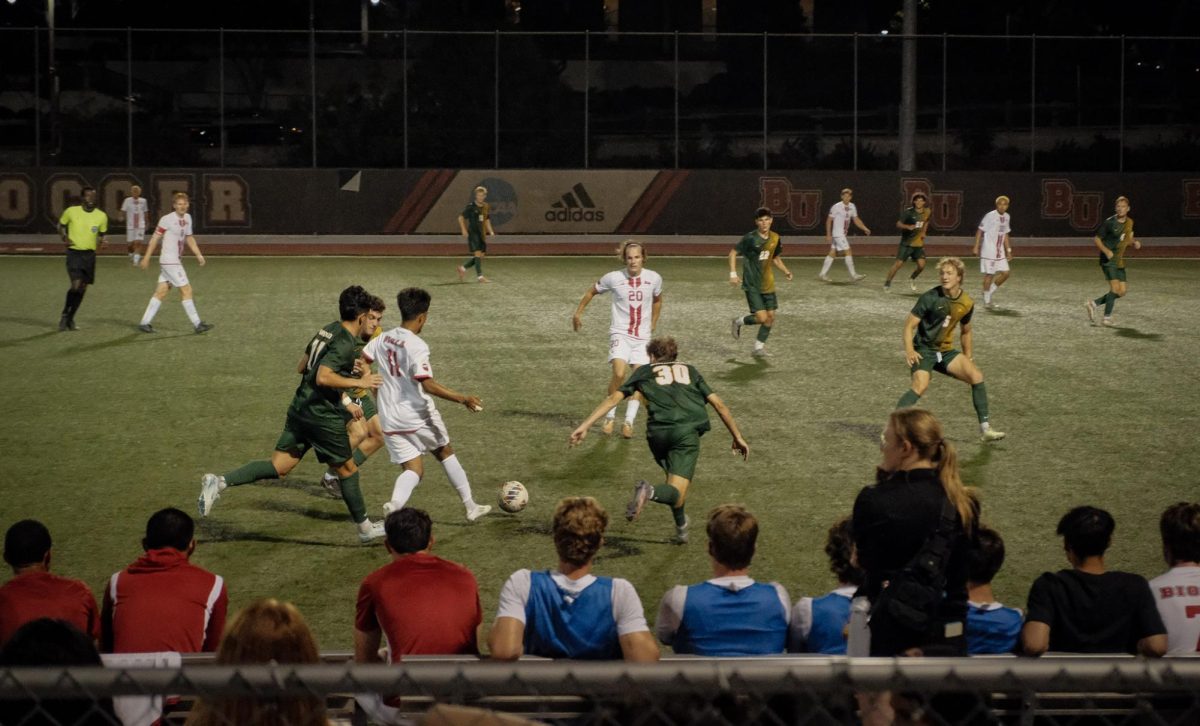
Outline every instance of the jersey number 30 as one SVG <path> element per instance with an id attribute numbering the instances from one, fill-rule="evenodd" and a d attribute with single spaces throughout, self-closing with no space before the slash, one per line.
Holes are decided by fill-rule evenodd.
<path id="1" fill-rule="evenodd" d="M 679 383 L 685 385 L 690 384 L 690 373 L 688 367 L 682 364 L 663 364 L 654 366 L 654 371 L 656 375 L 655 381 L 660 385 L 669 385 L 673 383 Z"/>

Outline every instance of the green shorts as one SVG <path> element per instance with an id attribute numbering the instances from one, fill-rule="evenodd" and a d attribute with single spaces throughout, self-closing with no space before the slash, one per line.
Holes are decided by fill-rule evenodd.
<path id="1" fill-rule="evenodd" d="M 951 361 L 959 355 L 961 352 L 953 349 L 947 351 L 941 352 L 929 350 L 919 349 L 917 351 L 921 356 L 921 360 L 911 366 L 910 372 L 914 373 L 919 370 L 930 371 L 936 371 L 946 375 L 950 375 L 948 368 Z"/>
<path id="2" fill-rule="evenodd" d="M 902 261 L 911 260 L 915 261 L 926 258 L 924 247 L 920 246 L 913 247 L 905 244 L 901 244 L 898 249 L 896 259 Z"/>
<path id="3" fill-rule="evenodd" d="M 472 235 L 468 237 L 468 245 L 470 253 L 481 252 L 486 253 L 487 249 L 486 241 L 482 238 L 476 237 Z"/>
<path id="4" fill-rule="evenodd" d="M 745 290 L 745 295 L 751 315 L 761 310 L 777 310 L 777 298 L 775 293 L 763 293 L 756 291 Z"/>
<path id="5" fill-rule="evenodd" d="M 690 481 L 693 477 L 700 452 L 700 434 L 692 427 L 669 427 L 647 429 L 647 441 L 652 454 L 656 461 L 667 473 L 681 477 Z"/>
<path id="6" fill-rule="evenodd" d="M 1127 278 L 1126 275 L 1126 269 L 1117 267 L 1116 265 L 1101 263 L 1100 267 L 1105 277 L 1105 279 L 1110 281 L 1115 280 L 1125 282 Z"/>
<path id="7" fill-rule="evenodd" d="M 275 446 L 275 450 L 297 454 L 300 458 L 311 448 L 321 463 L 336 465 L 344 463 L 353 457 L 349 438 L 344 420 L 312 420 L 304 419 L 288 414 L 284 428 Z"/>

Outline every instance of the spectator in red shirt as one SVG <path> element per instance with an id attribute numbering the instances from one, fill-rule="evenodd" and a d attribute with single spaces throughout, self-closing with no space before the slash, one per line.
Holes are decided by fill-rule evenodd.
<path id="1" fill-rule="evenodd" d="M 225 626 L 228 597 L 223 578 L 191 564 L 189 558 L 195 550 L 194 523 L 190 516 L 177 508 L 167 508 L 157 512 L 149 519 L 143 544 L 144 554 L 125 569 L 112 575 L 104 593 L 102 615 L 102 651 L 117 653 L 158 652 L 212 652 L 216 650 Z"/>
<path id="2" fill-rule="evenodd" d="M 5 538 L 4 559 L 13 569 L 14 577 L 0 588 L 0 645 L 4 644 L 25 623 L 42 618 L 64 620 L 95 640 L 99 640 L 100 632 L 97 603 L 88 586 L 81 581 L 58 576 L 50 573 L 52 543 L 50 533 L 42 523 L 30 519 L 17 522 L 8 529 Z"/>
<path id="3" fill-rule="evenodd" d="M 430 554 L 434 541 L 430 516 L 420 509 L 405 507 L 389 514 L 385 522 L 386 546 L 393 561 L 367 576 L 359 588 L 355 626 L 355 656 L 358 663 L 382 662 L 378 653 L 382 635 L 386 634 L 392 663 L 406 654 L 478 654 L 478 631 L 482 618 L 477 582 L 473 574 L 465 567 Z"/>

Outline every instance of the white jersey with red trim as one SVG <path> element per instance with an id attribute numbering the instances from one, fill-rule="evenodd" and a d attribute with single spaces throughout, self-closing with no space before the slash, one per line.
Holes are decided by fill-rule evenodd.
<path id="1" fill-rule="evenodd" d="M 402 327 L 397 327 L 374 338 L 364 347 L 363 355 L 369 362 L 378 363 L 378 370 L 384 381 L 374 394 L 384 433 L 409 433 L 429 425 L 436 410 L 433 399 L 424 391 L 421 382 L 432 377 L 429 347 L 418 335 Z"/>
<path id="2" fill-rule="evenodd" d="M 596 294 L 612 292 L 612 319 L 610 329 L 611 333 L 624 335 L 643 340 L 648 340 L 651 334 L 652 302 L 662 294 L 662 277 L 652 270 L 643 269 L 637 277 L 630 277 L 626 269 L 606 273 L 593 287 Z"/>
<path id="3" fill-rule="evenodd" d="M 997 210 L 992 210 L 983 217 L 978 228 L 983 231 L 981 242 L 980 255 L 981 259 L 997 260 L 1006 258 L 1004 246 L 1001 241 L 1005 236 L 1010 234 L 1010 217 L 1009 213 L 1000 214 Z"/>
<path id="4" fill-rule="evenodd" d="M 831 227 L 831 237 L 843 238 L 847 237 L 852 219 L 858 217 L 856 205 L 852 202 L 846 203 L 839 201 L 830 208 L 829 215 L 833 220 Z"/>
<path id="5" fill-rule="evenodd" d="M 1200 566 L 1177 566 L 1150 581 L 1150 586 L 1168 635 L 1168 655 L 1183 655 L 1200 653 Z"/>
<path id="6" fill-rule="evenodd" d="M 125 198 L 120 208 L 125 215 L 126 228 L 130 229 L 145 230 L 147 223 L 148 204 L 144 197 L 135 198 L 131 196 Z"/>
<path id="7" fill-rule="evenodd" d="M 192 218 L 189 212 L 180 217 L 175 211 L 161 217 L 154 233 L 162 235 L 161 243 L 160 260 L 161 265 L 176 265 L 181 264 L 181 257 L 187 237 L 193 236 Z"/>

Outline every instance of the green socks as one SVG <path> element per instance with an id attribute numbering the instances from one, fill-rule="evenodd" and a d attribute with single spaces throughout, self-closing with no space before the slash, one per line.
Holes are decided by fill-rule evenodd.
<path id="1" fill-rule="evenodd" d="M 352 455 L 353 460 L 356 465 L 361 465 L 367 460 L 368 456 L 359 449 L 355 449 Z"/>
<path id="2" fill-rule="evenodd" d="M 672 507 L 672 514 L 677 527 L 682 527 L 686 520 L 686 516 L 684 506 L 678 504 L 679 496 L 679 490 L 668 484 L 660 484 L 653 487 L 653 493 L 650 498 L 654 502 L 665 504 Z"/>
<path id="3" fill-rule="evenodd" d="M 910 389 L 902 395 L 895 408 L 905 408 L 913 406 L 919 401 L 920 397 L 921 396 L 911 389 Z"/>
<path id="4" fill-rule="evenodd" d="M 988 419 L 988 399 L 985 383 L 972 384 L 972 400 L 977 416 L 979 423 L 985 423 Z"/>
<path id="5" fill-rule="evenodd" d="M 468 269 L 474 266 L 476 263 L 477 257 L 472 256 L 462 265 L 464 269 Z"/>
<path id="6" fill-rule="evenodd" d="M 765 344 L 771 332 L 771 326 L 767 325 L 761 325 L 756 336 L 757 341 Z"/>
<path id="7" fill-rule="evenodd" d="M 340 478 L 342 496 L 352 519 L 355 523 L 359 523 L 367 519 L 367 512 L 366 507 L 359 483 L 359 474 L 357 471 L 347 478 Z"/>
<path id="8" fill-rule="evenodd" d="M 1116 300 L 1118 296 L 1114 293 L 1110 291 L 1106 297 L 1104 312 L 1104 317 L 1110 317 L 1114 308 Z"/>
<path id="9" fill-rule="evenodd" d="M 758 323 L 756 317 L 752 314 L 742 317 L 742 325 L 757 325 Z"/>
<path id="10" fill-rule="evenodd" d="M 224 475 L 225 482 L 229 486 L 241 485 L 264 479 L 275 479 L 279 476 L 270 460 L 256 460 L 248 463 Z"/>
<path id="11" fill-rule="evenodd" d="M 474 258 L 477 276 L 483 276 L 483 257 L 476 257 Z"/>

